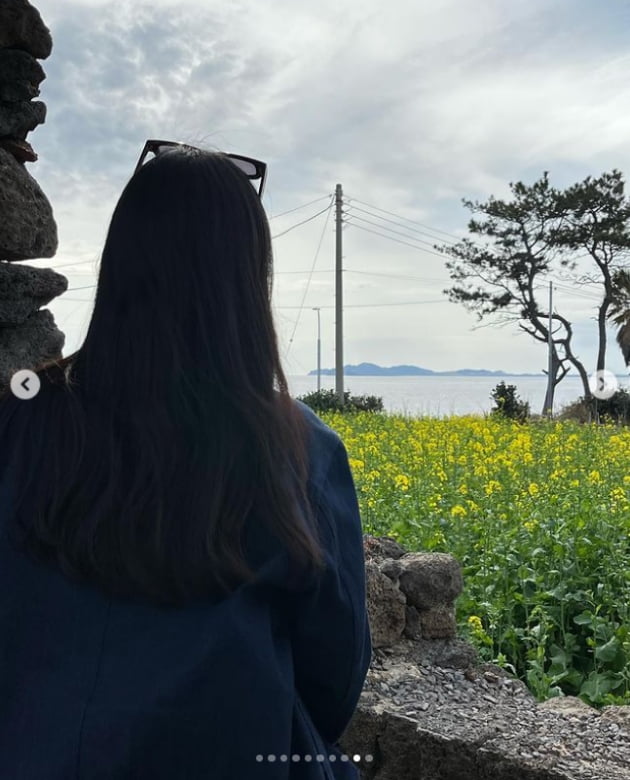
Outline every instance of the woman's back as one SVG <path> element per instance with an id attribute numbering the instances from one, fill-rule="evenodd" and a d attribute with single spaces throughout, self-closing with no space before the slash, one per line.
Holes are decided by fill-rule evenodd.
<path id="1" fill-rule="evenodd" d="M 226 778 L 356 778 L 350 763 L 328 760 L 357 703 L 371 656 L 360 515 L 346 451 L 341 439 L 306 406 L 290 399 L 279 359 L 270 306 L 271 252 L 267 219 L 248 181 L 218 154 L 176 152 L 149 163 L 131 179 L 115 211 L 103 256 L 94 311 L 84 345 L 76 354 L 39 370 L 43 388 L 32 401 L 0 397 L 0 766 L 10 780 Z"/>

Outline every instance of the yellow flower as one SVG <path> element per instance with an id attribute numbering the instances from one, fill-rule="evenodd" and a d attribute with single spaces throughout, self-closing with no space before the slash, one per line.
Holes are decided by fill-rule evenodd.
<path id="1" fill-rule="evenodd" d="M 468 619 L 468 623 L 474 631 L 482 631 L 482 623 L 479 617 L 475 615 L 471 615 Z"/>
<path id="2" fill-rule="evenodd" d="M 410 481 L 408 477 L 404 474 L 400 474 L 395 477 L 395 483 L 396 487 L 404 491 L 408 490 L 410 485 Z"/>
<path id="3" fill-rule="evenodd" d="M 538 485 L 535 483 L 530 483 L 528 487 L 528 491 L 530 495 L 534 497 L 538 495 L 540 491 Z"/>
<path id="4" fill-rule="evenodd" d="M 466 511 L 465 507 L 464 507 L 460 505 L 455 505 L 451 510 L 451 515 L 454 517 L 463 517 L 467 515 L 467 511 Z"/>
<path id="5" fill-rule="evenodd" d="M 484 487 L 484 492 L 485 490 L 486 495 L 491 495 L 495 492 L 502 490 L 502 486 L 498 481 L 494 480 L 490 480 Z"/>
<path id="6" fill-rule="evenodd" d="M 600 472 L 596 470 L 592 470 L 588 475 L 587 480 L 590 484 L 598 484 L 602 481 L 601 477 Z"/>

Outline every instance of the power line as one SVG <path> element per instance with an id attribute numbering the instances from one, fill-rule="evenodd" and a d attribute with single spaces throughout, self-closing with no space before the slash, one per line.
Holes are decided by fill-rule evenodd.
<path id="1" fill-rule="evenodd" d="M 435 255 L 443 259 L 444 259 L 443 255 L 408 242 L 400 240 L 365 227 L 351 223 L 346 223 L 357 229 L 366 231 L 367 232 L 375 234 L 395 242 L 407 245 L 419 251 Z"/>
<path id="2" fill-rule="evenodd" d="M 318 216 L 329 210 L 332 204 L 332 195 L 331 197 L 331 201 L 329 205 L 325 208 L 308 218 L 297 223 L 291 227 L 271 237 L 273 239 L 275 239 L 286 234 L 296 228 L 314 219 Z"/>
<path id="3" fill-rule="evenodd" d="M 274 270 L 274 275 L 281 274 L 298 274 L 321 273 L 334 273 L 335 269 L 322 269 L 317 271 L 313 270 L 304 270 L 282 271 L 278 271 Z"/>
<path id="4" fill-rule="evenodd" d="M 399 214 L 385 210 L 372 204 L 367 203 L 359 199 L 350 197 L 346 199 L 350 204 L 353 201 L 369 207 L 376 210 L 395 217 L 399 220 L 404 220 L 424 228 L 435 233 L 440 233 L 453 239 L 457 242 L 461 242 L 463 237 L 435 228 L 423 224 L 415 220 L 412 220 Z M 579 260 L 588 257 L 592 257 L 591 252 L 587 252 L 572 259 Z M 360 211 L 357 207 L 352 206 L 350 207 Z M 411 230 L 413 228 L 406 228 L 406 226 L 400 226 Z M 421 230 L 416 232 L 423 234 Z M 386 218 L 378 217 L 380 219 L 384 219 Z"/>
<path id="5" fill-rule="evenodd" d="M 313 261 L 310 275 L 307 282 L 294 326 L 285 355 L 285 360 L 288 355 L 298 326 L 305 299 L 309 288 L 312 276 L 319 254 L 328 223 L 334 200 L 334 196 L 331 196 L 331 200 L 327 209 L 327 213 L 322 230 L 316 252 Z"/>
<path id="6" fill-rule="evenodd" d="M 59 265 L 52 265 L 49 267 L 53 270 L 56 270 L 62 268 L 70 267 L 79 266 L 87 264 L 94 264 L 98 260 L 86 260 L 84 261 L 79 261 L 72 263 L 67 263 Z M 40 266 L 35 266 L 38 267 Z"/>
<path id="7" fill-rule="evenodd" d="M 269 219 L 274 219 L 304 208 L 320 201 L 332 197 L 331 193 L 309 202 L 310 203 L 302 204 L 302 205 L 274 215 L 269 217 Z"/>
<path id="8" fill-rule="evenodd" d="M 422 244 L 426 244 L 433 248 L 434 244 L 431 243 L 422 239 L 416 239 L 416 238 L 392 229 L 386 226 L 383 226 L 370 220 L 352 214 L 350 217 L 354 219 L 362 221 L 377 227 L 383 230 L 386 230 L 397 235 L 400 235 L 411 240 Z"/>
<path id="9" fill-rule="evenodd" d="M 348 305 L 344 304 L 344 309 L 349 308 L 380 307 L 398 306 L 415 305 L 444 303 L 449 302 L 442 299 L 438 300 L 411 301 L 403 302 L 381 303 L 357 304 L 352 304 Z M 275 309 L 299 309 L 302 307 L 296 306 L 276 306 Z M 314 308 L 329 309 L 335 309 L 333 305 L 328 306 L 319 306 Z"/>
<path id="10" fill-rule="evenodd" d="M 450 280 L 439 279 L 428 277 L 422 277 L 406 275 L 391 274 L 376 272 L 369 272 L 350 269 L 343 269 L 345 273 L 349 273 L 390 278 L 413 280 L 425 282 L 445 283 L 448 284 Z"/>
<path id="11" fill-rule="evenodd" d="M 597 295 L 597 293 L 585 291 L 580 289 L 576 289 L 560 283 L 553 279 L 546 279 L 543 285 L 535 285 L 535 288 L 543 287 L 547 288 L 549 282 L 552 282 L 555 288 L 568 292 L 574 295 L 579 296 L 593 300 L 601 300 L 601 296 Z"/>
<path id="12" fill-rule="evenodd" d="M 461 242 L 462 238 L 455 235 L 439 229 L 432 228 L 416 221 L 395 213 L 382 209 L 378 207 L 355 198 L 347 198 L 348 201 L 355 201 L 378 211 L 382 211 L 382 212 L 417 225 L 433 232 L 441 233 L 457 240 Z"/>
<path id="13" fill-rule="evenodd" d="M 374 217 L 380 220 L 391 223 L 406 230 L 411 231 L 430 238 L 437 239 L 424 231 L 419 230 L 416 228 L 401 224 L 400 222 L 386 218 L 367 210 L 351 205 L 351 210 L 362 212 Z M 446 243 L 454 243 L 456 242 L 449 241 Z"/>
<path id="14" fill-rule="evenodd" d="M 87 303 L 91 303 L 93 299 L 80 299 L 69 297 L 67 297 L 63 294 L 56 299 L 56 300 L 62 302 L 67 301 L 71 301 Z M 52 302 L 48 304 L 49 306 Z"/>

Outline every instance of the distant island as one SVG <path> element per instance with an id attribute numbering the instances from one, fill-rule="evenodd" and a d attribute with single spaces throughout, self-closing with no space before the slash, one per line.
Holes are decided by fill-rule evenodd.
<path id="1" fill-rule="evenodd" d="M 357 365 L 344 365 L 344 375 L 349 376 L 476 376 L 505 377 L 518 376 L 523 377 L 542 376 L 542 372 L 538 374 L 525 373 L 517 374 L 512 374 L 502 371 L 494 371 L 483 369 L 462 369 L 450 371 L 436 371 L 413 365 L 400 365 L 385 367 L 370 363 L 361 363 Z M 335 369 L 321 368 L 321 375 L 335 375 Z M 308 375 L 317 375 L 317 369 L 310 371 Z"/>

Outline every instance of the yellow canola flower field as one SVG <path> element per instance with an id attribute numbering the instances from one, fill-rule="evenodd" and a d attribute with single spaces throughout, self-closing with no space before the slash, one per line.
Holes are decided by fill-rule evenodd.
<path id="1" fill-rule="evenodd" d="M 558 694 L 579 695 L 591 704 L 630 704 L 630 428 L 539 420 L 523 424 L 497 417 L 417 418 L 377 413 L 342 414 L 326 411 L 319 416 L 340 435 L 346 447 L 356 487 L 365 533 L 394 536 L 409 550 L 446 552 L 456 557 L 463 569 L 464 591 L 456 603 L 459 631 L 473 642 L 485 660 L 498 663 L 520 677 L 540 700 Z"/>
<path id="2" fill-rule="evenodd" d="M 490 417 L 417 418 L 367 413 L 348 415 L 328 412 L 320 415 L 343 439 L 356 485 L 365 531 L 415 539 L 421 548 L 451 551 L 462 533 L 477 543 L 486 534 L 488 520 L 495 522 L 495 531 L 521 529 L 530 533 L 547 520 L 590 525 L 599 518 L 630 530 L 630 431 L 611 426 L 581 426 L 576 423 L 544 421 L 526 425 Z"/>

